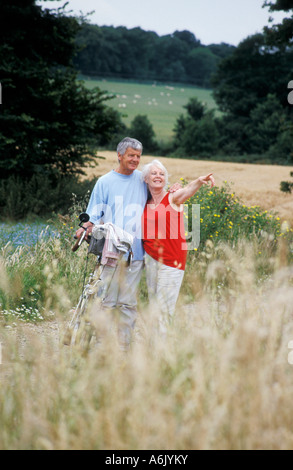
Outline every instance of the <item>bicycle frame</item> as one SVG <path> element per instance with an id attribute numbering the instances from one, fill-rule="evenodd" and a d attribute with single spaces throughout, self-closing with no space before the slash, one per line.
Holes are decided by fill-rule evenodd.
<path id="1" fill-rule="evenodd" d="M 126 251 L 120 250 L 117 255 L 110 251 L 110 256 L 105 263 L 102 254 L 97 256 L 97 263 L 93 273 L 90 274 L 87 284 L 83 286 L 83 290 L 71 320 L 68 325 L 63 341 L 64 345 L 80 345 L 84 351 L 88 350 L 92 338 L 97 335 L 97 330 L 93 323 L 93 316 L 92 309 L 88 307 L 94 306 L 95 311 L 103 308 L 102 303 L 107 295 L 110 286 L 112 282 L 117 269 Z M 88 222 L 89 216 L 84 213 L 79 216 L 81 223 L 78 225 L 85 230 L 81 237 L 75 244 L 71 251 L 76 251 L 85 239 L 87 229 L 81 225 L 84 222 Z M 105 265 L 110 271 L 110 275 L 103 276 Z"/>

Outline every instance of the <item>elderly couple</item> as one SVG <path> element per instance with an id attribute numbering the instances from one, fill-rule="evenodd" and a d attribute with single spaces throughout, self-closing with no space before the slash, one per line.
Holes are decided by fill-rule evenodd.
<path id="1" fill-rule="evenodd" d="M 215 184 L 212 174 L 200 177 L 193 181 L 183 188 L 177 184 L 167 192 L 166 188 L 168 177 L 167 171 L 160 161 L 156 160 L 144 166 L 142 172 L 137 170 L 141 158 L 143 147 L 138 140 L 127 137 L 117 145 L 118 167 L 98 179 L 91 195 L 87 210 L 91 221 L 83 225 L 87 226 L 87 234 L 91 232 L 91 227 L 97 223 L 111 222 L 134 235 L 132 263 L 128 266 L 121 264 L 116 272 L 103 304 L 105 308 L 120 310 L 118 334 L 122 348 L 127 348 L 131 340 L 131 335 L 136 319 L 137 291 L 143 268 L 145 263 L 148 291 L 150 300 L 154 300 L 161 313 L 161 317 L 166 324 L 173 314 L 184 274 L 187 253 L 183 217 L 183 203 L 198 191 L 203 184 Z M 77 232 L 77 237 L 81 235 L 82 229 Z"/>

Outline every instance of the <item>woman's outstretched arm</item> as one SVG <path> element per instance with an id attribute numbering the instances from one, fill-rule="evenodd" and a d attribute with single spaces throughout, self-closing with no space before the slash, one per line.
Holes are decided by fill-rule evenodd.
<path id="1" fill-rule="evenodd" d="M 202 185 L 207 185 L 211 182 L 211 187 L 215 187 L 215 181 L 212 173 L 209 174 L 205 176 L 201 176 L 195 180 L 186 185 L 185 187 L 178 190 L 170 195 L 171 199 L 171 202 L 176 205 L 178 205 L 182 204 L 192 196 L 200 189 Z"/>

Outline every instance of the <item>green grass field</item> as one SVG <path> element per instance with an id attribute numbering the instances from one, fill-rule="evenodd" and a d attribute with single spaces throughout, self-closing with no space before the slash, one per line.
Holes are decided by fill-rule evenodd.
<path id="1" fill-rule="evenodd" d="M 119 111 L 123 116 L 123 120 L 128 126 L 137 114 L 147 115 L 153 126 L 158 141 L 165 141 L 171 137 L 176 120 L 180 114 L 185 112 L 184 107 L 191 97 L 196 97 L 201 101 L 206 103 L 209 108 L 215 108 L 216 106 L 212 96 L 212 91 L 191 86 L 179 85 L 155 84 L 147 84 L 123 81 L 83 79 L 87 87 L 91 89 L 97 86 L 102 90 L 106 91 L 111 95 L 115 96 L 108 104 Z"/>

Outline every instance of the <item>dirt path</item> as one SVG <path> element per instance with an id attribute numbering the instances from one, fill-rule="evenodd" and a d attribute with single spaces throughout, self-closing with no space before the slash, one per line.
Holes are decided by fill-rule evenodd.
<path id="1" fill-rule="evenodd" d="M 56 320 L 50 320 L 37 323 L 16 323 L 6 326 L 1 326 L 0 333 L 0 381 L 9 376 L 10 372 L 13 368 L 12 363 L 24 360 L 29 360 L 31 350 L 34 350 L 47 361 L 51 360 L 58 355 L 62 337 L 63 327 L 63 323 Z"/>

